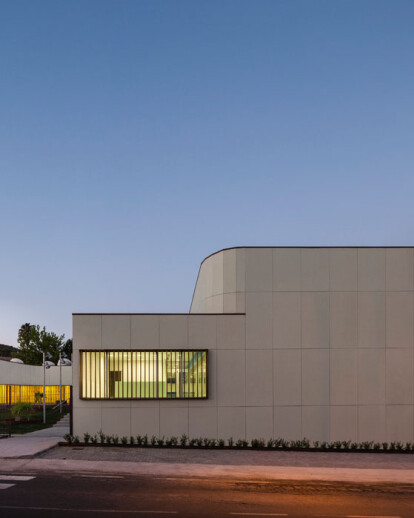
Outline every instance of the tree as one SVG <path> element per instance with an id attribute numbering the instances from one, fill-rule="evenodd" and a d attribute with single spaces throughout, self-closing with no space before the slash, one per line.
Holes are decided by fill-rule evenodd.
<path id="1" fill-rule="evenodd" d="M 67 339 L 62 348 L 62 356 L 66 357 L 67 359 L 71 359 L 72 355 L 73 345 L 73 340 L 71 339 Z"/>
<path id="2" fill-rule="evenodd" d="M 57 364 L 60 352 L 65 357 L 72 351 L 72 339 L 65 340 L 65 335 L 57 335 L 52 332 L 47 332 L 44 326 L 42 330 L 39 325 L 33 325 L 29 323 L 25 323 L 19 328 L 18 335 L 19 350 L 12 356 L 19 358 L 27 364 L 36 365 L 42 365 L 43 359 L 43 353 L 47 353 L 48 359 Z"/>

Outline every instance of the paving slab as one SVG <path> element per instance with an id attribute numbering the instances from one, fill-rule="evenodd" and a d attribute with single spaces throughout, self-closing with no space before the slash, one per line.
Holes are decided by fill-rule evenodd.
<path id="1" fill-rule="evenodd" d="M 46 428 L 33 432 L 24 435 L 24 437 L 30 438 L 37 437 L 41 437 L 56 438 L 62 441 L 65 434 L 69 432 L 69 425 L 61 425 L 58 423 L 52 427 Z"/>
<path id="2" fill-rule="evenodd" d="M 33 437 L 28 439 L 23 436 L 12 436 L 12 437 L 0 440 L 0 459 L 13 458 L 22 458 L 33 457 L 56 446 L 61 439 L 58 437 Z"/>
<path id="3" fill-rule="evenodd" d="M 58 427 L 54 426 L 52 427 L 21 435 L 14 435 L 11 437 L 0 439 L 0 459 L 9 458 L 19 458 L 32 457 L 48 450 L 56 446 L 62 440 L 64 435 L 69 432 L 69 427 Z"/>
<path id="4" fill-rule="evenodd" d="M 414 453 L 390 453 L 340 452 L 314 452 L 271 450 L 195 449 L 138 447 L 104 446 L 92 446 L 86 447 L 73 445 L 71 446 L 57 447 L 40 455 L 44 458 L 57 459 L 101 461 L 119 461 L 144 463 L 189 464 L 238 465 L 277 466 L 320 467 L 338 468 L 399 469 L 414 469 Z"/>

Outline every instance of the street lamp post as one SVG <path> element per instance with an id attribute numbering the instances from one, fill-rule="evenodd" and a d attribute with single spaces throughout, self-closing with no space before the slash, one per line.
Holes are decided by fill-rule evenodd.
<path id="1" fill-rule="evenodd" d="M 45 358 L 45 354 L 43 351 L 43 374 L 44 374 L 43 378 L 44 383 L 43 384 L 43 424 L 46 424 L 46 408 L 45 395 L 46 377 L 45 373 L 46 369 Z"/>
<path id="2" fill-rule="evenodd" d="M 60 369 L 60 380 L 59 384 L 60 390 L 60 398 L 59 396 L 60 402 L 59 400 L 60 406 L 60 412 L 62 415 L 62 366 L 71 366 L 72 364 L 70 360 L 66 358 L 65 357 L 65 353 L 63 353 L 63 358 L 61 351 L 59 354 L 59 360 L 58 365 Z"/>
<path id="3" fill-rule="evenodd" d="M 60 410 L 60 414 L 62 414 L 62 356 L 60 352 L 59 354 L 59 360 L 60 378 L 60 389 L 59 396 Z"/>
<path id="4" fill-rule="evenodd" d="M 46 354 L 47 353 L 43 352 L 43 375 L 44 373 L 43 380 L 43 423 L 46 424 L 46 396 L 45 392 L 46 384 L 46 373 L 45 375 L 46 370 L 55 365 L 54 363 L 50 361 L 46 362 Z M 47 357 L 50 357 L 50 354 L 47 354 Z"/>

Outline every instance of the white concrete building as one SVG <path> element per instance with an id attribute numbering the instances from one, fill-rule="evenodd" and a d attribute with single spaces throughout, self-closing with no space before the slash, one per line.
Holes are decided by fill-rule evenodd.
<path id="1" fill-rule="evenodd" d="M 335 248 L 254 247 L 223 250 L 206 258 L 201 265 L 189 314 L 73 314 L 74 362 L 73 385 L 74 434 L 102 431 L 107 434 L 173 436 L 207 437 L 228 439 L 281 437 L 287 439 L 374 441 L 413 441 L 414 361 L 414 248 L 359 247 Z"/>
<path id="2" fill-rule="evenodd" d="M 43 384 L 45 380 L 46 389 L 45 393 L 46 403 L 51 404 L 59 400 L 60 392 L 60 381 L 62 384 L 62 400 L 69 400 L 70 396 L 70 387 L 72 384 L 72 366 L 64 366 L 61 371 L 59 366 L 52 366 L 44 371 L 42 366 L 35 366 L 1 360 L 0 363 L 0 405 L 8 404 L 10 400 L 12 404 L 19 402 L 42 402 L 43 400 L 39 395 L 36 399 L 36 394 L 43 394 Z"/>

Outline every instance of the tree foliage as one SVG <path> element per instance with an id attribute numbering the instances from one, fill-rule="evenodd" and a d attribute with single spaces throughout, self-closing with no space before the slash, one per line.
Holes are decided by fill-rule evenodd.
<path id="1" fill-rule="evenodd" d="M 11 357 L 13 353 L 17 352 L 17 350 L 15 347 L 3 344 L 0 344 L 0 357 Z"/>
<path id="2" fill-rule="evenodd" d="M 65 340 L 65 335 L 58 335 L 53 332 L 48 332 L 44 326 L 41 330 L 40 325 L 33 325 L 29 323 L 25 323 L 19 328 L 18 335 L 19 350 L 13 356 L 22 360 L 25 364 L 36 365 L 42 365 L 43 359 L 43 353 L 46 353 L 47 359 L 52 361 L 57 364 L 60 352 L 65 357 L 70 358 L 72 353 L 72 339 Z"/>
<path id="3" fill-rule="evenodd" d="M 62 349 L 62 356 L 66 358 L 71 359 L 73 346 L 73 340 L 71 339 L 67 339 L 64 343 Z"/>

